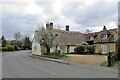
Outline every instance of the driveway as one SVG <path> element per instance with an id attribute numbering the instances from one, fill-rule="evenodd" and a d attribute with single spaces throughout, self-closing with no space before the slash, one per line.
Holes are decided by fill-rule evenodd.
<path id="1" fill-rule="evenodd" d="M 102 62 L 107 61 L 107 56 L 103 55 L 85 55 L 71 54 L 66 55 L 71 57 L 68 59 L 72 62 L 82 63 L 96 65 L 100 65 Z"/>
<path id="2" fill-rule="evenodd" d="M 30 53 L 30 51 L 22 51 L 18 52 L 13 52 L 9 54 L 3 56 L 2 59 L 2 77 L 5 78 L 117 78 L 118 76 L 118 74 L 110 72 L 99 70 L 92 69 L 85 67 L 83 67 L 75 65 L 71 65 L 63 64 L 55 62 L 43 60 L 34 58 L 28 56 L 26 55 Z"/>

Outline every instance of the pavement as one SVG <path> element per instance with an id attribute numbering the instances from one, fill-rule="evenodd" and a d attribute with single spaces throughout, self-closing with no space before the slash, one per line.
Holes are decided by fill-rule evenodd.
<path id="1" fill-rule="evenodd" d="M 20 51 L 18 52 L 14 52 L 7 54 L 3 56 L 2 57 L 2 77 L 5 78 L 118 78 L 118 74 L 117 73 L 105 70 L 95 69 L 97 68 L 92 68 L 88 67 L 91 65 L 87 65 L 85 64 L 86 65 L 80 64 L 82 65 L 66 64 L 60 63 L 58 62 L 50 61 L 42 59 L 41 59 L 30 57 L 27 55 L 30 54 L 31 51 Z"/>

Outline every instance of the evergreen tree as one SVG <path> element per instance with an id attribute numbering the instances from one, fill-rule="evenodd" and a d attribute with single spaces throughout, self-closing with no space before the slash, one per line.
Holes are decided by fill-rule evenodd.
<path id="1" fill-rule="evenodd" d="M 29 37 L 26 37 L 25 40 L 24 49 L 31 49 L 31 42 Z"/>
<path id="2" fill-rule="evenodd" d="M 7 41 L 5 39 L 3 35 L 1 39 L 2 41 L 2 47 L 5 47 L 7 45 Z"/>

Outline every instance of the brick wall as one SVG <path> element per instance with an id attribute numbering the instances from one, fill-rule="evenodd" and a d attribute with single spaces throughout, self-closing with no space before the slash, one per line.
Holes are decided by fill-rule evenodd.
<path id="1" fill-rule="evenodd" d="M 106 45 L 107 47 L 107 53 L 111 52 L 115 52 L 115 43 L 98 43 L 100 44 L 96 44 L 95 53 L 101 53 L 101 45 Z"/>

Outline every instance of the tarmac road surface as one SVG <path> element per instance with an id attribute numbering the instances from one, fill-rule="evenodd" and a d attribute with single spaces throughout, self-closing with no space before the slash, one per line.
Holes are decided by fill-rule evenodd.
<path id="1" fill-rule="evenodd" d="M 55 62 L 43 60 L 42 59 L 38 59 L 30 57 L 26 54 L 28 54 L 31 52 L 29 51 L 21 51 L 17 52 L 12 52 L 8 54 L 2 56 L 2 77 L 5 78 L 117 78 L 118 76 L 118 74 L 110 72 L 98 70 L 87 68 L 82 67 L 75 65 L 69 65 Z"/>

